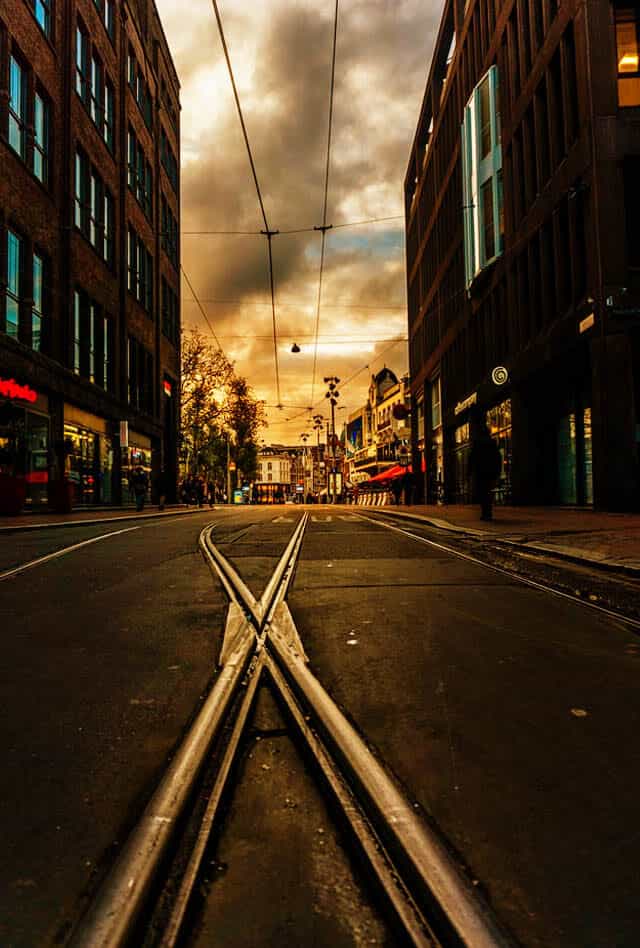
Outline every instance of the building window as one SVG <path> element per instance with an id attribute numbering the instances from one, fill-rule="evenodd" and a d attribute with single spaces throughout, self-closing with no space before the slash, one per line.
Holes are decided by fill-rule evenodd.
<path id="1" fill-rule="evenodd" d="M 96 52 L 91 53 L 89 38 L 83 27 L 78 23 L 76 34 L 76 91 L 87 109 L 94 124 L 109 150 L 113 151 L 114 139 L 114 87 L 107 75 L 101 60 Z"/>
<path id="2" fill-rule="evenodd" d="M 162 292 L 162 332 L 165 337 L 175 345 L 177 345 L 179 333 L 178 298 L 176 294 L 163 277 L 161 282 Z"/>
<path id="3" fill-rule="evenodd" d="M 83 27 L 78 23 L 76 31 L 76 92 L 83 102 L 87 105 L 89 101 L 91 84 L 89 66 L 89 38 Z"/>
<path id="4" fill-rule="evenodd" d="M 103 73 L 102 64 L 94 52 L 91 61 L 90 84 L 90 113 L 92 120 L 96 126 L 100 126 L 102 119 L 102 103 Z"/>
<path id="5" fill-rule="evenodd" d="M 75 205 L 74 218 L 75 226 L 81 230 L 86 236 L 88 232 L 89 204 L 87 199 L 88 183 L 88 161 L 86 155 L 77 149 L 75 159 Z"/>
<path id="6" fill-rule="evenodd" d="M 131 227 L 128 229 L 127 248 L 128 280 L 128 289 L 142 306 L 151 314 L 153 307 L 153 259 L 142 240 Z"/>
<path id="7" fill-rule="evenodd" d="M 112 325 L 110 321 L 107 317 L 103 317 L 103 349 L 102 372 L 102 387 L 107 391 L 111 390 L 112 386 Z"/>
<path id="8" fill-rule="evenodd" d="M 162 248 L 176 269 L 178 268 L 178 226 L 177 221 L 164 195 L 162 195 L 161 235 L 162 241 Z"/>
<path id="9" fill-rule="evenodd" d="M 502 158 L 500 124 L 498 104 L 498 68 L 493 66 L 475 88 L 465 109 L 462 131 L 463 173 L 463 203 L 465 242 L 465 269 L 467 287 L 471 284 L 480 271 L 502 253 L 504 231 L 502 197 Z"/>
<path id="10" fill-rule="evenodd" d="M 111 266 L 113 262 L 114 234 L 114 201 L 113 196 L 95 169 L 91 168 L 87 156 L 78 149 L 76 153 L 75 168 L 75 224 L 106 263 Z"/>
<path id="11" fill-rule="evenodd" d="M 102 136 L 109 150 L 113 152 L 114 138 L 114 88 L 111 82 L 107 79 L 104 86 L 104 105 L 102 119 Z"/>
<path id="12" fill-rule="evenodd" d="M 81 301 L 79 292 L 76 290 L 74 293 L 74 334 L 73 357 L 73 370 L 75 374 L 80 374 L 81 368 Z"/>
<path id="13" fill-rule="evenodd" d="M 75 290 L 74 299 L 73 370 L 75 374 L 83 376 L 96 385 L 106 390 L 112 389 L 112 375 L 113 331 L 111 322 L 103 313 L 101 307 L 81 290 Z"/>
<path id="14" fill-rule="evenodd" d="M 637 4 L 620 3 L 615 6 L 615 18 L 617 53 L 618 93 L 618 99 L 620 107 L 640 106 L 640 9 Z"/>
<path id="15" fill-rule="evenodd" d="M 161 162 L 174 190 L 177 194 L 178 186 L 178 168 L 177 161 L 166 134 L 163 127 L 161 130 L 161 141 L 160 146 Z"/>
<path id="16" fill-rule="evenodd" d="M 26 71 L 13 55 L 10 58 L 9 97 L 9 115 L 8 136 L 11 147 L 24 159 L 26 155 L 26 108 L 27 100 Z"/>
<path id="17" fill-rule="evenodd" d="M 149 219 L 152 215 L 153 205 L 153 175 L 150 163 L 147 160 L 143 149 L 131 127 L 128 128 L 128 186 Z"/>
<path id="18" fill-rule="evenodd" d="M 17 340 L 19 332 L 19 318 L 22 283 L 22 268 L 23 240 L 15 233 L 8 228 L 7 233 L 7 272 L 5 326 L 5 333 Z"/>
<path id="19" fill-rule="evenodd" d="M 114 37 L 114 4 L 113 0 L 94 0 L 94 3 L 100 14 L 101 18 L 109 36 L 113 41 Z"/>
<path id="20" fill-rule="evenodd" d="M 44 260 L 39 254 L 34 252 L 33 257 L 33 295 L 31 325 L 31 345 L 34 350 L 41 351 L 42 347 L 42 331 L 44 316 L 44 290 L 45 268 Z"/>
<path id="21" fill-rule="evenodd" d="M 33 11 L 36 19 L 40 27 L 47 37 L 50 37 L 51 33 L 51 0 L 32 0 Z"/>
<path id="22" fill-rule="evenodd" d="M 442 424 L 441 413 L 441 380 L 439 375 L 431 384 L 431 428 L 434 429 L 438 428 Z"/>
<path id="23" fill-rule="evenodd" d="M 35 175 L 45 186 L 49 179 L 49 145 L 50 123 L 50 104 L 36 91 L 34 99 L 34 141 L 33 170 Z"/>
<path id="24" fill-rule="evenodd" d="M 134 338 L 130 336 L 128 340 L 127 358 L 128 366 L 128 395 L 130 405 L 134 408 L 149 414 L 153 414 L 153 359 L 150 352 Z"/>
<path id="25" fill-rule="evenodd" d="M 139 66 L 132 47 L 129 47 L 128 56 L 128 83 L 134 98 L 148 128 L 152 130 L 153 122 L 153 113 L 151 92 L 142 71 Z"/>

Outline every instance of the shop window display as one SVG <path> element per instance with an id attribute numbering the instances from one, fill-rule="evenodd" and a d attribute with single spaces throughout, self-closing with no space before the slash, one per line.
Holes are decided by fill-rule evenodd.
<path id="1" fill-rule="evenodd" d="M 488 410 L 487 415 L 487 422 L 491 435 L 497 443 L 500 450 L 502 461 L 501 475 L 494 491 L 494 503 L 499 504 L 508 504 L 511 500 L 511 473 L 512 451 L 512 423 L 511 400 L 508 399 Z"/>
<path id="2" fill-rule="evenodd" d="M 6 512 L 18 512 L 24 506 L 35 507 L 47 504 L 50 458 L 50 437 L 48 417 L 7 402 L 0 406 L 0 494 L 0 505 L 4 511 L 7 504 L 14 509 Z"/>
<path id="3" fill-rule="evenodd" d="M 73 425 L 65 424 L 64 431 L 66 457 L 67 478 L 73 485 L 74 492 L 73 501 L 74 505 L 92 504 L 96 501 L 97 495 L 96 437 L 95 433 Z"/>

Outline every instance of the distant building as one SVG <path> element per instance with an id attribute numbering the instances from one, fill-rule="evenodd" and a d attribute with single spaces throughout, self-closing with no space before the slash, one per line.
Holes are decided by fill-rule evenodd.
<path id="1" fill-rule="evenodd" d="M 409 444 L 411 436 L 410 407 L 410 392 L 408 376 L 399 380 L 393 371 L 385 367 L 372 377 L 366 404 L 349 415 L 346 426 L 346 458 L 348 467 L 347 478 L 352 484 L 357 485 L 395 466 Z"/>
<path id="2" fill-rule="evenodd" d="M 258 455 L 258 467 L 254 493 L 256 502 L 263 503 L 281 502 L 291 497 L 291 476 L 292 460 L 288 449 L 283 446 L 273 446 L 262 447 Z"/>
<path id="3" fill-rule="evenodd" d="M 179 83 L 153 0 L 77 0 L 73 3 L 5 0 L 0 11 L 0 470 L 4 497 L 26 488 L 26 505 L 65 504 L 71 485 L 73 504 L 106 504 L 129 500 L 128 482 L 131 469 L 140 463 L 152 476 L 165 467 L 168 497 L 175 497 L 180 383 L 179 172 L 180 136 Z"/>
<path id="4" fill-rule="evenodd" d="M 415 458 L 427 462 L 423 488 L 429 501 L 469 502 L 469 411 L 475 406 L 485 414 L 503 455 L 503 472 L 496 499 L 505 503 L 591 505 L 613 510 L 640 507 L 640 243 L 636 232 L 640 211 L 640 6 L 603 0 L 591 2 L 446 0 L 405 183 L 408 302 Z"/>

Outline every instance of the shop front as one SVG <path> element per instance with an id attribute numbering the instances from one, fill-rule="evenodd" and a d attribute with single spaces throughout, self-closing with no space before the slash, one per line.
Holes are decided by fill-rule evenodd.
<path id="1" fill-rule="evenodd" d="M 66 403 L 64 409 L 64 438 L 65 472 L 67 482 L 72 485 L 72 502 L 73 506 L 106 505 L 114 502 L 114 442 L 110 432 L 110 424 L 107 420 Z"/>
<path id="2" fill-rule="evenodd" d="M 48 397 L 27 385 L 13 379 L 0 378 L 0 513 L 19 513 L 22 508 L 34 509 L 47 505 L 53 455 L 51 448 L 51 428 Z"/>
<path id="3" fill-rule="evenodd" d="M 498 505 L 507 505 L 511 503 L 512 440 L 512 411 L 510 399 L 506 399 L 481 413 L 481 418 L 485 420 L 490 434 L 498 446 L 502 460 L 501 473 L 494 489 L 494 503 Z M 469 462 L 473 440 L 473 428 L 467 411 L 476 404 L 475 394 L 462 408 L 458 413 L 458 422 L 453 432 L 453 450 L 452 454 L 453 466 L 452 503 L 465 504 L 474 503 L 472 479 Z"/>

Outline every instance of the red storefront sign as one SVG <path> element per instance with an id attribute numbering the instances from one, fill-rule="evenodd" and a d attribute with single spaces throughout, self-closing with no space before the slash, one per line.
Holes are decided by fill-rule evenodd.
<path id="1" fill-rule="evenodd" d="M 0 377 L 0 396 L 12 399 L 24 400 L 30 403 L 34 403 L 38 400 L 38 395 L 36 391 L 32 389 L 27 385 L 20 385 L 13 379 L 6 380 Z"/>

